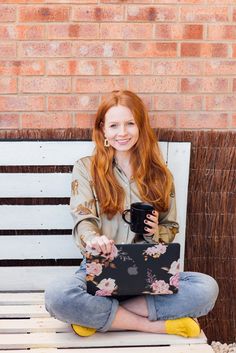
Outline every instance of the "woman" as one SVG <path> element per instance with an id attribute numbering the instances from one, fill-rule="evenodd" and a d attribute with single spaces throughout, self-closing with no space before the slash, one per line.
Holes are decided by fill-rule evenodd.
<path id="1" fill-rule="evenodd" d="M 114 243 L 130 243 L 138 241 L 127 225 L 122 219 L 122 211 L 130 206 L 132 202 L 143 201 L 153 204 L 155 211 L 147 216 L 145 241 L 153 243 L 161 241 L 167 243 L 172 242 L 178 230 L 176 219 L 175 192 L 172 175 L 163 161 L 157 144 L 156 137 L 150 125 L 147 111 L 141 99 L 135 94 L 129 91 L 114 91 L 102 101 L 97 113 L 93 135 L 96 146 L 93 157 L 84 157 L 74 165 L 72 180 L 71 210 L 74 221 L 73 235 L 83 254 L 87 246 L 105 254 L 109 254 Z M 45 295 L 46 307 L 50 314 L 58 319 L 72 324 L 74 331 L 81 336 L 88 336 L 97 331 L 103 332 L 111 330 L 133 330 L 146 332 L 174 334 L 189 337 L 197 337 L 200 333 L 200 326 L 194 318 L 207 314 L 213 307 L 218 294 L 218 286 L 214 279 L 206 274 L 186 272 L 180 274 L 180 291 L 174 295 L 148 295 L 119 300 L 112 297 L 103 297 L 93 296 L 87 293 L 85 279 L 85 258 L 74 276 L 64 283 L 59 282 L 48 288 Z"/>

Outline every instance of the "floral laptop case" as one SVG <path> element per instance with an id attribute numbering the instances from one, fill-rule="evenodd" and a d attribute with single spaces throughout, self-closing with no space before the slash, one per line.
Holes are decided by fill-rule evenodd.
<path id="1" fill-rule="evenodd" d="M 171 294 L 177 293 L 179 286 L 179 268 L 180 244 L 176 243 L 167 244 L 151 244 L 127 244 L 113 245 L 112 251 L 110 255 L 99 254 L 96 250 L 89 248 L 86 249 L 86 272 L 87 292 L 93 295 L 100 296 L 120 296 L 150 294 L 152 295 Z"/>

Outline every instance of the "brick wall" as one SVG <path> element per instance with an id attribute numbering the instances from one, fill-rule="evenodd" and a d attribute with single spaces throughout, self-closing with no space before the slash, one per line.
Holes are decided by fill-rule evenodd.
<path id="1" fill-rule="evenodd" d="M 149 108 L 153 127 L 188 129 L 236 129 L 236 0 L 68 0 L 0 0 L 0 129 L 92 127 L 94 114 L 102 95 L 114 89 L 123 88 L 134 90 L 144 99 Z"/>

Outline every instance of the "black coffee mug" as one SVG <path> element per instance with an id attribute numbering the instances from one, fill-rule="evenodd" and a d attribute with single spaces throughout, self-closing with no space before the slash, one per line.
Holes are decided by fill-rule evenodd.
<path id="1" fill-rule="evenodd" d="M 140 234 L 144 234 L 147 233 L 144 228 L 148 226 L 143 222 L 147 219 L 146 218 L 147 214 L 152 214 L 153 210 L 154 212 L 154 207 L 148 203 L 142 202 L 131 203 L 131 208 L 123 211 L 122 216 L 123 220 L 130 225 L 130 228 L 132 232 Z M 130 211 L 130 220 L 129 222 L 126 218 L 126 214 L 129 213 Z"/>

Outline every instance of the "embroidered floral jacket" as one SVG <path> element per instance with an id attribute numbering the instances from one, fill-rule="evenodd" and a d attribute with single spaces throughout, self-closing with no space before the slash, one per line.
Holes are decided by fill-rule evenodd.
<path id="1" fill-rule="evenodd" d="M 114 240 L 116 244 L 127 243 L 131 243 L 135 241 L 135 233 L 132 232 L 128 224 L 124 222 L 120 213 L 117 213 L 110 221 L 105 215 L 100 213 L 99 205 L 93 185 L 90 171 L 91 161 L 91 157 L 84 157 L 76 162 L 73 169 L 72 176 L 70 207 L 71 213 L 74 220 L 73 235 L 77 244 L 83 253 L 86 242 L 97 235 L 105 235 L 109 238 Z M 172 242 L 175 236 L 179 231 L 179 226 L 176 220 L 176 206 L 174 184 L 170 196 L 170 203 L 168 211 L 164 213 L 159 213 L 159 221 L 158 232 L 152 236 L 144 236 L 145 240 L 152 243 L 157 243 L 161 240 L 167 243 Z M 114 173 L 119 182 L 125 190 L 125 200 L 124 209 L 128 209 L 132 203 L 141 201 L 135 181 L 130 181 L 120 167 L 114 162 Z"/>

